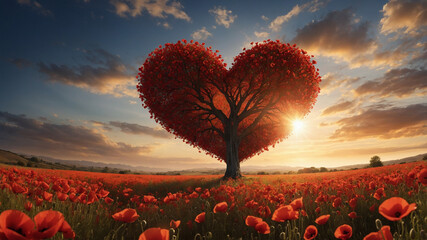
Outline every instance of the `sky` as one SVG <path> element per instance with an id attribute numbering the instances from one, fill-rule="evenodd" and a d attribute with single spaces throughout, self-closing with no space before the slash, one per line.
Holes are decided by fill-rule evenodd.
<path id="1" fill-rule="evenodd" d="M 396 1 L 307 0 L 257 1 L 217 0 L 213 1 L 165 0 L 71 0 L 67 1 L 21 0 L 0 1 L 0 148 L 19 153 L 73 160 L 82 160 L 177 170 L 202 167 L 226 168 L 224 164 L 177 139 L 154 121 L 142 106 L 136 89 L 138 69 L 153 50 L 166 43 L 174 43 L 182 39 L 194 39 L 218 50 L 230 67 L 233 58 L 252 43 L 270 39 L 295 44 L 314 56 L 322 78 L 320 95 L 310 114 L 301 120 L 302 126 L 274 148 L 243 162 L 242 166 L 267 166 L 332 167 L 369 162 L 371 156 L 378 155 L 383 160 L 392 160 L 427 152 L 427 4 L 426 0 Z"/>

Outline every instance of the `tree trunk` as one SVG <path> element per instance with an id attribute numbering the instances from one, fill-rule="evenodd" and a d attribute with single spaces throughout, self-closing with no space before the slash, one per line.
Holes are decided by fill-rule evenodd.
<path id="1" fill-rule="evenodd" d="M 241 177 L 240 164 L 238 152 L 239 148 L 240 140 L 237 135 L 237 124 L 229 124 L 226 128 L 225 134 L 226 150 L 226 163 L 227 165 L 225 174 L 223 178 L 223 179 L 227 179 L 231 178 L 236 179 Z"/>

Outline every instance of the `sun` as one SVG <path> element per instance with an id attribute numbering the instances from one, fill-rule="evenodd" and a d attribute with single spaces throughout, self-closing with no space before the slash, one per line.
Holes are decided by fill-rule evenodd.
<path id="1" fill-rule="evenodd" d="M 293 120 L 292 123 L 293 129 L 293 133 L 296 133 L 294 134 L 300 133 L 303 129 L 304 128 L 304 124 L 302 120 L 296 119 L 297 120 Z"/>

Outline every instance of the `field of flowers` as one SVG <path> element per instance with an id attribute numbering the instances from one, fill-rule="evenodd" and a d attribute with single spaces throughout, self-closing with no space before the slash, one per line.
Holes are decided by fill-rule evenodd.
<path id="1" fill-rule="evenodd" d="M 423 162 L 411 163 L 375 168 L 326 173 L 290 175 L 247 176 L 237 181 L 220 181 L 220 176 L 150 176 L 44 170 L 25 168 L 12 168 L 5 166 L 0 168 L 0 239 L 197 239 L 367 239 L 426 239 L 427 223 L 427 164 Z"/>

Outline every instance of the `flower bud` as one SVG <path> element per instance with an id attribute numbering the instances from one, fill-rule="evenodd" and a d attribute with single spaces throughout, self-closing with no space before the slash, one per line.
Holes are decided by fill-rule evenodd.
<path id="1" fill-rule="evenodd" d="M 412 228 L 409 233 L 411 239 L 415 239 L 416 238 L 416 234 L 414 229 Z"/>
<path id="2" fill-rule="evenodd" d="M 279 236 L 279 239 L 281 240 L 285 240 L 286 236 L 284 232 L 281 232 Z"/>
<path id="3" fill-rule="evenodd" d="M 376 219 L 375 222 L 377 230 L 380 230 L 382 227 L 383 226 L 381 220 L 380 219 Z"/>
<path id="4" fill-rule="evenodd" d="M 194 236 L 194 240 L 202 240 L 202 238 L 200 234 L 198 233 Z"/>

